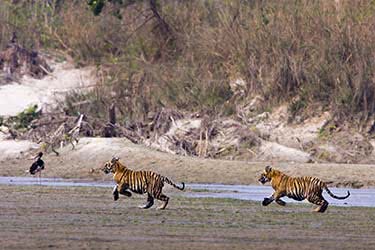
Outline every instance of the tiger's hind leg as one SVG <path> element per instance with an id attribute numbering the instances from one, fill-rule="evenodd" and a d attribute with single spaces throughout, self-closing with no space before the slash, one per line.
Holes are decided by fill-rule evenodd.
<path id="1" fill-rule="evenodd" d="M 323 199 L 320 206 L 313 210 L 316 212 L 324 213 L 328 207 L 329 203 L 324 199 Z"/>
<path id="2" fill-rule="evenodd" d="M 153 206 L 154 203 L 154 199 L 151 194 L 148 193 L 147 203 L 144 205 L 139 207 L 139 208 L 146 209 L 147 209 Z"/>
<path id="3" fill-rule="evenodd" d="M 308 198 L 308 201 L 316 205 L 319 205 L 313 211 L 315 212 L 324 213 L 326 210 L 329 204 L 323 197 L 321 194 L 316 195 L 312 196 L 314 197 Z"/>
<path id="4" fill-rule="evenodd" d="M 163 210 L 167 207 L 169 201 L 169 197 L 168 197 L 165 195 L 161 193 L 158 197 L 154 197 L 157 199 L 163 201 L 163 204 L 159 207 L 156 209 Z"/>

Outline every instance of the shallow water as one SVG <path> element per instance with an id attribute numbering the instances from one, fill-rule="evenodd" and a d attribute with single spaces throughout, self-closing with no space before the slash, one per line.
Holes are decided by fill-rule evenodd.
<path id="1" fill-rule="evenodd" d="M 88 181 L 83 180 L 75 179 L 51 178 L 39 178 L 35 176 L 36 177 L 8 177 L 0 176 L 0 185 L 34 185 L 53 186 L 57 186 L 74 187 L 72 186 L 81 187 L 113 187 L 115 183 L 111 182 Z"/>
<path id="2" fill-rule="evenodd" d="M 227 198 L 244 200 L 261 201 L 272 194 L 273 190 L 270 186 L 244 185 L 204 184 L 186 184 L 187 189 L 182 194 L 187 197 L 202 198 Z M 105 182 L 93 181 L 77 180 L 57 178 L 41 178 L 40 183 L 36 177 L 0 177 L 0 185 L 38 185 L 40 184 L 46 186 L 63 186 L 70 187 L 74 186 L 89 187 L 106 187 L 111 188 L 115 185 L 113 182 Z M 359 189 L 337 188 L 329 188 L 333 193 L 339 196 L 345 196 L 348 189 L 351 193 L 350 197 L 344 200 L 338 200 L 331 198 L 326 192 L 322 193 L 331 205 L 340 206 L 354 206 L 375 207 L 375 189 Z M 296 201 L 286 198 L 282 198 L 286 202 L 296 202 Z"/>
<path id="3" fill-rule="evenodd" d="M 210 184 L 190 184 L 189 187 L 193 192 L 188 193 L 187 196 L 201 198 L 205 197 L 222 198 L 230 198 L 243 200 L 262 201 L 264 198 L 272 195 L 273 191 L 272 186 L 242 185 L 232 185 Z M 341 206 L 354 206 L 375 207 L 375 189 L 362 189 L 340 188 L 332 188 L 329 189 L 337 196 L 346 196 L 348 189 L 351 194 L 346 200 L 338 200 L 331 197 L 324 191 L 323 195 L 330 205 Z M 281 199 L 287 202 L 299 202 L 288 198 L 284 197 Z M 306 200 L 302 202 L 307 202 Z"/>

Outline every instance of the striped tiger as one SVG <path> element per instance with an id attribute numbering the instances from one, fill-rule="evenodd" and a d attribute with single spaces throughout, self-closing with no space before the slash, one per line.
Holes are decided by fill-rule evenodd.
<path id="1" fill-rule="evenodd" d="M 332 193 L 328 188 L 326 184 L 321 180 L 315 177 L 292 177 L 285 174 L 278 170 L 273 169 L 269 166 L 267 166 L 258 181 L 263 184 L 270 181 L 272 186 L 275 191 L 270 198 L 264 198 L 262 205 L 265 206 L 269 205 L 273 201 L 282 206 L 286 204 L 281 198 L 286 196 L 295 200 L 300 201 L 306 199 L 310 202 L 319 206 L 312 211 L 324 213 L 326 210 L 329 203 L 324 199 L 322 193 L 324 188 L 330 196 L 336 199 L 345 199 L 350 196 L 350 192 L 348 191 L 346 196 L 342 197 L 337 196 Z"/>
<path id="2" fill-rule="evenodd" d="M 144 206 L 140 206 L 140 208 L 147 209 L 153 206 L 155 198 L 164 202 L 158 209 L 165 209 L 170 198 L 162 193 L 162 189 L 165 183 L 169 184 L 174 187 L 180 190 L 184 190 L 185 185 L 182 181 L 182 187 L 180 187 L 175 184 L 169 179 L 157 173 L 150 171 L 134 171 L 128 168 L 124 165 L 120 163 L 119 158 L 115 157 L 112 160 L 105 163 L 102 171 L 107 174 L 111 172 L 113 173 L 113 179 L 118 184 L 114 187 L 113 192 L 114 199 L 115 201 L 119 199 L 119 194 L 131 197 L 132 193 L 127 190 L 129 190 L 135 193 L 139 194 L 143 194 L 147 193 L 148 197 L 147 202 Z"/>

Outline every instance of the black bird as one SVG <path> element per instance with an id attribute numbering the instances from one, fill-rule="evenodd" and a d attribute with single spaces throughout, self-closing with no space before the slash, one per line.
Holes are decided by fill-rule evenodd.
<path id="1" fill-rule="evenodd" d="M 44 168 L 44 161 L 40 158 L 44 155 L 43 154 L 42 152 L 39 152 L 37 156 L 33 159 L 37 159 L 36 160 L 31 166 L 29 171 L 31 175 L 36 175 L 34 174 L 39 173 L 39 177 L 41 177 L 41 172 Z"/>

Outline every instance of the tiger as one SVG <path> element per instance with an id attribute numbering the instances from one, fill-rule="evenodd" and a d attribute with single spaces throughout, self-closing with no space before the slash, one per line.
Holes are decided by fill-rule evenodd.
<path id="1" fill-rule="evenodd" d="M 129 197 L 133 196 L 132 195 L 131 191 L 138 194 L 143 194 L 147 193 L 147 203 L 139 208 L 148 209 L 154 205 L 154 197 L 164 203 L 157 209 L 165 209 L 169 201 L 169 197 L 162 193 L 162 189 L 165 183 L 169 184 L 175 188 L 180 190 L 184 190 L 185 186 L 184 182 L 181 183 L 182 187 L 178 186 L 166 177 L 154 172 L 150 171 L 135 171 L 130 169 L 121 163 L 120 162 L 118 157 L 114 157 L 111 161 L 107 161 L 104 166 L 101 170 L 106 174 L 113 173 L 113 180 L 117 183 L 113 190 L 113 196 L 115 201 L 119 199 L 119 194 Z"/>
<path id="2" fill-rule="evenodd" d="M 325 212 L 329 204 L 322 196 L 323 189 L 325 189 L 330 196 L 336 199 L 345 199 L 350 196 L 350 192 L 348 190 L 346 196 L 340 197 L 333 194 L 328 188 L 325 182 L 315 177 L 293 177 L 289 176 L 278 170 L 274 169 L 269 166 L 266 166 L 264 171 L 261 175 L 258 181 L 263 184 L 270 182 L 272 186 L 275 191 L 270 198 L 264 198 L 262 205 L 265 206 L 269 205 L 270 203 L 274 201 L 281 206 L 285 206 L 287 203 L 280 199 L 285 196 L 286 196 L 295 200 L 300 201 L 307 199 L 311 203 L 318 205 L 313 211 L 322 213 Z"/>

